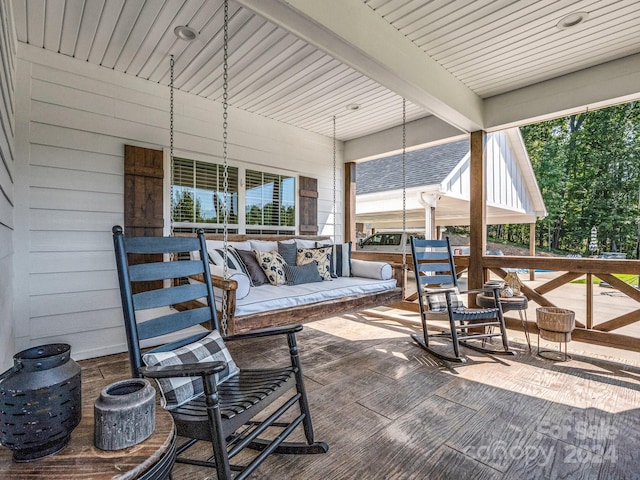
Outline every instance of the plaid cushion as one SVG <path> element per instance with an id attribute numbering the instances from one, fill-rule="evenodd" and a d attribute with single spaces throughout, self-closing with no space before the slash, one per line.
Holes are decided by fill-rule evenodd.
<path id="1" fill-rule="evenodd" d="M 445 293 L 439 293 L 441 289 L 424 289 L 427 296 L 429 311 L 436 313 L 447 311 L 447 302 Z M 456 287 L 450 294 L 451 306 L 453 310 L 464 308 L 464 302 Z"/>
<path id="2" fill-rule="evenodd" d="M 198 341 L 169 352 L 146 353 L 142 358 L 146 366 L 182 365 L 202 362 L 223 361 L 227 363 L 227 368 L 218 374 L 217 380 L 219 383 L 238 373 L 239 369 L 229 353 L 218 331 L 214 331 Z M 177 377 L 165 379 L 156 379 L 162 395 L 162 405 L 169 409 L 175 408 L 202 394 L 204 390 L 201 377 Z"/>

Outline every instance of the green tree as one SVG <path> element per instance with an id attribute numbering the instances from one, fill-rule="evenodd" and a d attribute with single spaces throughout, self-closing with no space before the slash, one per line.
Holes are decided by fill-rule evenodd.
<path id="1" fill-rule="evenodd" d="M 637 257 L 640 215 L 639 202 L 640 180 L 639 132 L 640 128 L 640 102 L 631 103 L 557 119 L 520 128 L 549 214 L 548 218 L 537 222 L 538 245 L 586 254 L 591 228 L 597 226 L 600 251 L 622 251 Z M 549 229 L 551 233 L 550 246 L 548 235 Z"/>

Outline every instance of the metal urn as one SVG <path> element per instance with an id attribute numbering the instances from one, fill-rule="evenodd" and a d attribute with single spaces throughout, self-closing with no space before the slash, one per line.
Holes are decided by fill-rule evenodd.
<path id="1" fill-rule="evenodd" d="M 119 450 L 135 445 L 143 441 L 151 435 L 155 428 L 155 390 L 146 379 L 134 378 L 114 383 L 104 388 L 94 404 L 94 445 L 103 450 Z"/>
<path id="2" fill-rule="evenodd" d="M 67 445 L 71 432 L 81 421 L 81 368 L 70 356 L 70 345 L 58 343 L 29 348 L 14 355 L 14 366 L 0 375 L 0 444 L 12 450 L 14 462 L 27 462 L 55 453 Z"/>

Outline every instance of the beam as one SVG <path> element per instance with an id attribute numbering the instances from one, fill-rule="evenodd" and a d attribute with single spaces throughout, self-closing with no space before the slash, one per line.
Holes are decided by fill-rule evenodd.
<path id="1" fill-rule="evenodd" d="M 640 54 L 635 54 L 522 88 L 488 98 L 484 100 L 485 128 L 489 132 L 526 124 L 535 123 L 584 111 L 586 108 L 595 109 L 626 102 L 640 98 Z"/>
<path id="2" fill-rule="evenodd" d="M 329 0 L 238 0 L 239 4 L 281 27 L 415 104 L 424 108 L 448 123 L 466 132 L 480 130 L 483 124 L 482 99 L 445 69 L 363 2 L 359 1 Z"/>
<path id="3" fill-rule="evenodd" d="M 402 138 L 402 126 L 401 125 L 344 142 L 344 152 L 345 162 L 352 161 L 365 161 L 397 154 L 401 152 Z M 429 147 L 441 143 L 446 143 L 467 138 L 467 134 L 434 116 L 429 116 L 406 123 L 406 145 L 408 151 Z M 401 114 L 400 108 L 397 113 Z"/>

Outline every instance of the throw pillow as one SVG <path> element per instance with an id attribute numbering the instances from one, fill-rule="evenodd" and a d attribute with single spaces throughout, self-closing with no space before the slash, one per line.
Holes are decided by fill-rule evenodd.
<path id="1" fill-rule="evenodd" d="M 255 253 L 253 251 L 249 251 L 237 250 L 236 252 L 241 258 L 249 274 L 250 279 L 252 284 L 257 287 L 261 285 L 268 284 L 269 281 L 257 260 Z"/>
<path id="2" fill-rule="evenodd" d="M 234 269 L 244 273 L 251 279 L 249 272 L 240 255 L 236 249 L 228 245 L 227 250 L 227 264 L 228 268 Z M 224 249 L 214 249 L 212 250 L 208 250 L 210 260 L 214 265 L 223 266 L 224 264 Z M 250 286 L 255 286 L 252 282 Z"/>
<path id="3" fill-rule="evenodd" d="M 227 363 L 225 370 L 217 374 L 219 383 L 237 374 L 239 370 L 228 351 L 218 331 L 213 331 L 202 339 L 172 351 L 166 352 L 146 353 L 142 358 L 145 365 L 150 366 L 177 365 L 204 362 L 223 361 Z M 161 392 L 164 406 L 169 409 L 175 408 L 202 394 L 204 390 L 201 377 L 176 377 L 156 380 Z"/>
<path id="4" fill-rule="evenodd" d="M 314 262 L 317 262 L 317 266 L 320 276 L 325 280 L 331 280 L 331 247 L 320 247 L 322 248 L 304 249 L 297 249 L 297 265 L 303 265 Z"/>
<path id="5" fill-rule="evenodd" d="M 236 299 L 239 300 L 249 295 L 251 287 L 251 281 L 248 275 L 241 271 L 229 268 L 227 270 L 227 279 L 233 280 L 237 282 Z M 223 266 L 215 265 L 210 265 L 210 273 L 219 277 L 224 278 L 224 270 Z M 214 287 L 214 292 L 218 290 L 218 287 Z"/>
<path id="6" fill-rule="evenodd" d="M 316 247 L 323 247 L 328 246 L 332 248 L 331 263 L 331 274 L 333 278 L 342 277 L 348 277 L 352 276 L 351 269 L 351 242 L 340 244 L 333 244 L 322 242 L 317 242 Z"/>
<path id="7" fill-rule="evenodd" d="M 273 251 L 267 252 L 255 250 L 254 252 L 258 262 L 265 274 L 271 285 L 277 286 L 286 284 L 286 279 L 284 269 L 285 262 L 277 251 Z"/>
<path id="8" fill-rule="evenodd" d="M 316 261 L 307 264 L 298 266 L 294 265 L 285 264 L 284 269 L 287 282 L 287 285 L 295 285 L 318 282 L 322 282 L 323 280 L 319 273 Z"/>
<path id="9" fill-rule="evenodd" d="M 429 295 L 427 296 L 429 311 L 436 313 L 447 311 L 447 302 L 445 293 L 439 293 L 441 289 L 430 289 L 426 288 L 425 292 Z M 458 288 L 455 288 L 450 294 L 451 306 L 453 310 L 458 310 L 465 307 L 462 297 L 459 293 Z"/>
<path id="10" fill-rule="evenodd" d="M 297 251 L 297 247 L 295 243 L 278 242 L 278 246 L 277 248 L 278 252 L 282 257 L 286 263 L 286 264 L 295 266 L 296 264 Z"/>

